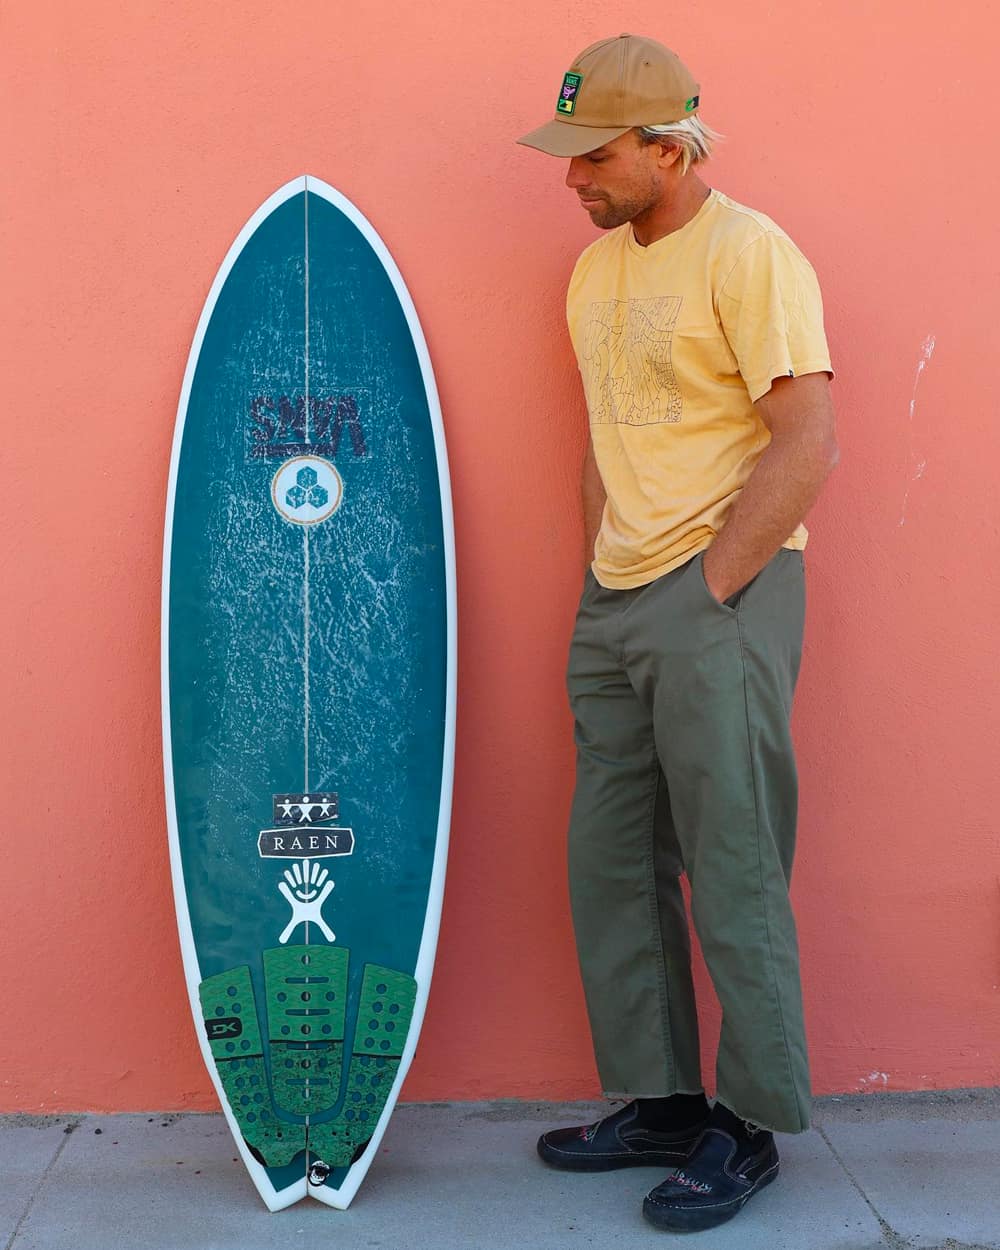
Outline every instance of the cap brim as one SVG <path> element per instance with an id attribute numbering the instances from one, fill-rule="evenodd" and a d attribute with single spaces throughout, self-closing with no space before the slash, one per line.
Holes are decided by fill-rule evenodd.
<path id="1" fill-rule="evenodd" d="M 591 127 L 554 119 L 545 125 L 520 138 L 515 142 L 557 157 L 573 157 L 586 154 L 627 133 L 631 126 L 609 128 L 603 127 Z"/>

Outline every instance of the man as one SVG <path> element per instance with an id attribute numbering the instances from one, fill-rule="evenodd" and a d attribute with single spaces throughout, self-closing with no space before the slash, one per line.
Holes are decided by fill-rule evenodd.
<path id="1" fill-rule="evenodd" d="M 778 1173 L 774 1131 L 801 1132 L 809 1127 L 810 1092 L 795 930 L 788 894 L 798 797 L 788 717 L 801 654 L 804 601 L 802 521 L 837 460 L 829 360 L 816 275 L 793 243 L 770 219 L 709 188 L 698 174 L 716 136 L 699 120 L 700 87 L 674 53 L 652 40 L 624 34 L 587 47 L 565 73 L 554 119 L 518 142 L 569 160 L 567 184 L 603 235 L 580 255 L 568 289 L 567 318 L 585 389 L 591 433 L 582 479 L 588 570 L 571 648 L 567 683 L 576 724 L 577 778 L 569 833 L 571 906 L 596 1058 L 605 1095 L 632 1101 L 593 1125 L 547 1132 L 537 1144 L 543 1160 L 579 1172 L 651 1164 L 674 1169 L 645 1199 L 643 1213 L 655 1225 L 678 1232 L 709 1228 L 730 1218 Z M 682 870 L 691 884 L 692 917 L 723 1012 L 714 1107 L 703 1094 L 687 921 L 679 880 Z"/>

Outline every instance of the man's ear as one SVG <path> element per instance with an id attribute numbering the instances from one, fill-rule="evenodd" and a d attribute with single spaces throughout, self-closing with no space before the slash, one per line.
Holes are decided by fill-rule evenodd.
<path id="1" fill-rule="evenodd" d="M 655 145 L 659 150 L 659 155 L 657 158 L 657 165 L 662 170 L 668 169 L 675 165 L 681 155 L 681 149 L 679 145 L 671 141 L 666 140 L 661 143 L 657 142 Z"/>

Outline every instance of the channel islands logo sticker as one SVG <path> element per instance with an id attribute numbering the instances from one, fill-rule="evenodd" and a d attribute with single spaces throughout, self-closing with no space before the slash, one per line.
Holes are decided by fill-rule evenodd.
<path id="1" fill-rule="evenodd" d="M 695 95 L 686 101 L 685 106 L 686 112 L 692 112 L 699 104 L 699 96 Z"/>
<path id="2" fill-rule="evenodd" d="M 271 483 L 272 502 L 284 519 L 295 524 L 308 526 L 320 523 L 329 518 L 339 508 L 343 494 L 343 481 L 332 463 L 318 456 L 305 455 L 291 458 L 278 469 Z"/>
<path id="3" fill-rule="evenodd" d="M 557 111 L 566 115 L 571 115 L 575 112 L 577 95 L 582 79 L 582 75 L 571 73 L 566 73 L 557 105 Z"/>

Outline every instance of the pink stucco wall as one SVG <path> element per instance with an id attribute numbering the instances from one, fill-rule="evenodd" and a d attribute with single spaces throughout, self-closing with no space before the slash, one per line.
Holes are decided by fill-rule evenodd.
<path id="1" fill-rule="evenodd" d="M 460 593 L 460 712 L 452 853 L 438 970 L 407 1098 L 584 1097 L 597 1091 L 570 933 L 563 863 L 573 755 L 561 673 L 580 578 L 577 464 L 584 434 L 581 392 L 562 320 L 563 289 L 576 254 L 594 235 L 555 161 L 514 146 L 515 136 L 546 119 L 573 51 L 625 28 L 657 36 L 678 50 L 702 79 L 703 117 L 728 136 L 708 180 L 778 219 L 815 263 L 825 291 L 844 459 L 810 521 L 808 641 L 795 721 L 803 782 L 796 902 L 817 1091 L 986 1085 L 1000 1082 L 997 823 L 1000 704 L 994 642 L 1000 606 L 995 372 L 998 358 L 996 14 L 986 0 L 831 4 L 810 0 L 663 7 L 653 3 L 502 4 L 242 3 L 11 0 L 0 39 L 3 153 L 3 586 L 2 971 L 6 1010 L 0 1050 L 0 1110 L 204 1108 L 214 1104 L 186 1006 L 171 898 L 161 789 L 157 631 L 161 528 L 170 437 L 186 353 L 210 281 L 237 229 L 273 188 L 303 171 L 328 179 L 366 211 L 393 251 L 421 313 L 439 378 L 454 477 Z"/>

